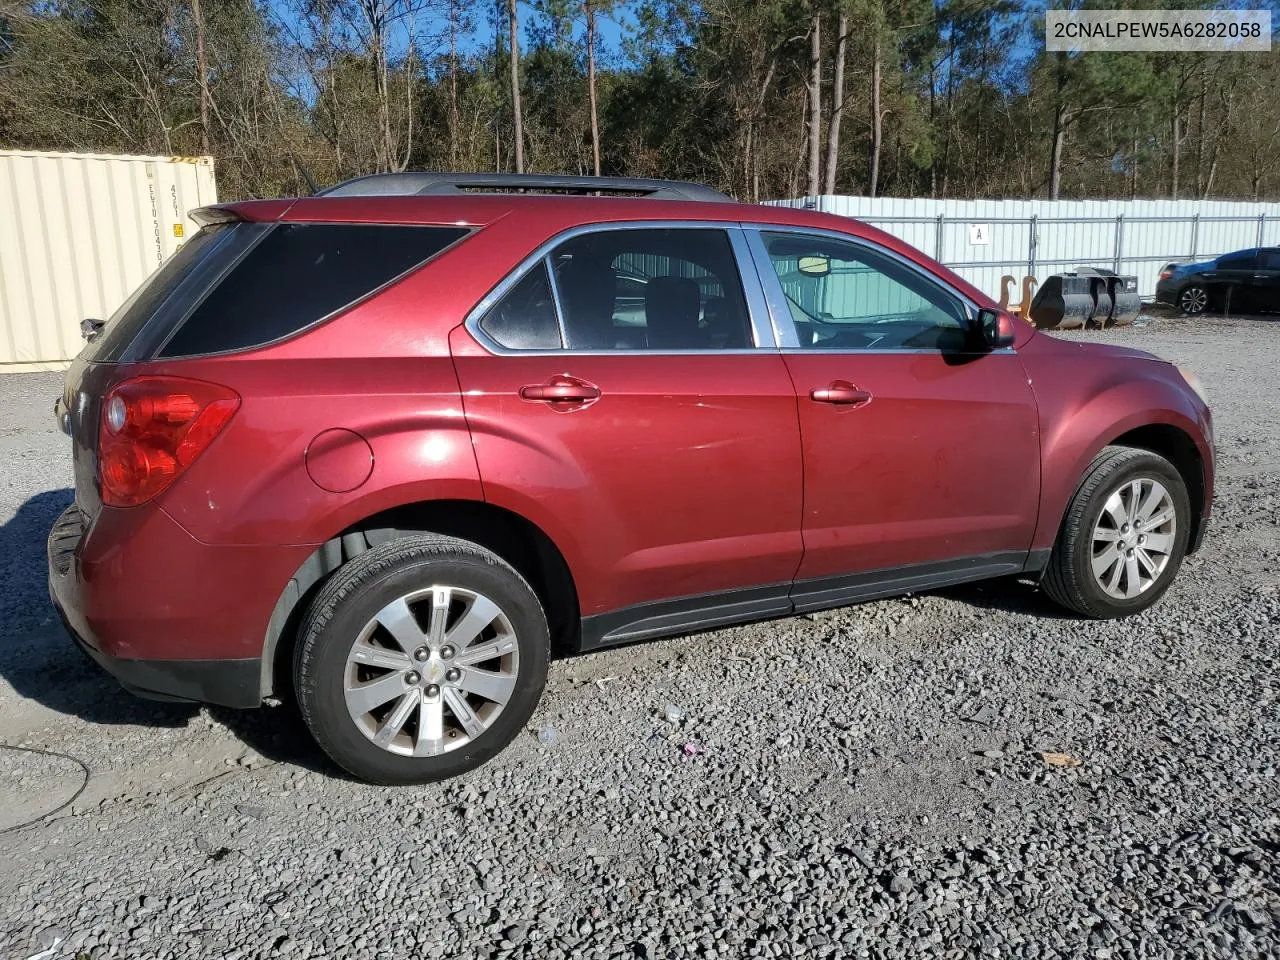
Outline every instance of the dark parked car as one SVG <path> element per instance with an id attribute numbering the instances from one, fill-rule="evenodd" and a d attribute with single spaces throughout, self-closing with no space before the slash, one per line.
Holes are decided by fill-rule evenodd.
<path id="1" fill-rule="evenodd" d="M 1008 574 L 1037 577 L 1051 598 L 1084 617 L 1124 617 L 1154 604 L 1205 534 L 1215 474 L 1210 413 L 1195 378 L 1164 360 L 1115 346 L 1066 342 L 1038 332 L 918 250 L 854 220 L 787 208 L 738 204 L 701 186 L 658 181 L 404 174 L 358 179 L 312 198 L 231 203 L 196 213 L 205 226 L 116 313 L 71 366 L 56 413 L 72 440 L 76 499 L 49 535 L 50 591 L 74 639 L 134 692 L 248 708 L 291 690 L 315 739 L 344 768 L 371 781 L 408 784 L 458 774 L 491 758 L 527 725 L 544 687 L 551 650 L 587 650 Z M 535 195 L 545 189 L 633 196 Z"/>
<path id="2" fill-rule="evenodd" d="M 1280 310 L 1280 247 L 1262 247 L 1233 252 L 1205 262 L 1166 265 L 1160 274 L 1156 289 L 1156 300 L 1176 306 L 1184 313 L 1194 315 L 1210 310 L 1219 311 L 1229 309 L 1241 312 L 1267 312 Z"/>

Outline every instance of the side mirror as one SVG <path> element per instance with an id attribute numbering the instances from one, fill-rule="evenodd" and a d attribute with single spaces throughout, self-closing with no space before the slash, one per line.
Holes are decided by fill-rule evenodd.
<path id="1" fill-rule="evenodd" d="M 994 309 L 983 309 L 979 312 L 978 321 L 978 329 L 982 341 L 985 346 L 991 349 L 1005 348 L 1013 346 L 1015 339 L 1015 325 L 1012 317 L 1006 312 Z"/>

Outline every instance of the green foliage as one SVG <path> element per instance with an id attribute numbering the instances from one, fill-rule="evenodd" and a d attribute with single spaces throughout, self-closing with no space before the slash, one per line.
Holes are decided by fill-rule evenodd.
<path id="1" fill-rule="evenodd" d="M 833 180 L 839 193 L 866 192 L 872 139 L 873 61 L 880 61 L 878 191 L 897 195 L 1044 196 L 1055 176 L 1062 197 L 1159 196 L 1180 196 L 1272 197 L 1280 193 L 1280 174 L 1272 162 L 1280 143 L 1273 91 L 1280 80 L 1280 54 L 1048 54 L 1043 49 L 1042 5 L 965 0 L 586 0 L 598 23 L 610 24 L 596 50 L 598 109 L 603 173 L 698 179 L 748 199 L 803 193 L 810 24 L 815 13 L 822 19 L 822 137 L 830 128 L 838 17 L 849 15 L 842 122 Z M 190 0 L 12 0 L 0 3 L 0 147 L 192 155 L 208 146 L 216 158 L 221 194 L 229 197 L 305 192 L 300 165 L 322 183 L 386 169 L 510 169 L 513 131 L 504 2 L 456 0 L 203 0 L 201 23 Z M 521 84 L 527 168 L 534 171 L 588 172 L 592 167 L 584 0 L 522 0 Z M 205 72 L 197 64 L 197 39 L 203 42 Z"/>

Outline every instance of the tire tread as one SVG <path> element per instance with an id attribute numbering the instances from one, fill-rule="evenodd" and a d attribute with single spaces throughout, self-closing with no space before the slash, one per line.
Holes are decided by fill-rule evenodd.
<path id="1" fill-rule="evenodd" d="M 470 541 L 444 535 L 425 533 L 396 539 L 372 548 L 342 566 L 331 575 L 310 604 L 300 626 L 294 657 L 293 675 L 299 710 L 306 725 L 319 745 L 331 759 L 365 781 L 387 785 L 422 781 L 421 777 L 412 781 L 374 775 L 366 770 L 352 770 L 340 755 L 341 751 L 324 733 L 323 725 L 316 722 L 319 671 L 315 666 L 320 638 L 344 600 L 385 576 L 395 573 L 408 563 L 432 559 L 481 563 L 515 580 L 535 601 L 534 605 L 542 621 L 544 637 L 548 635 L 546 616 L 536 592 L 517 570 L 496 554 Z"/>
<path id="2" fill-rule="evenodd" d="M 1041 587 L 1059 605 L 1090 618 L 1101 619 L 1117 616 L 1115 612 L 1096 602 L 1085 589 L 1073 560 L 1081 548 L 1081 540 L 1093 534 L 1082 521 L 1093 501 L 1094 495 L 1129 463 L 1159 456 L 1145 449 L 1110 444 L 1101 450 L 1085 470 L 1081 481 L 1072 496 L 1057 539 L 1041 580 Z M 1170 580 L 1175 571 L 1169 571 Z"/>

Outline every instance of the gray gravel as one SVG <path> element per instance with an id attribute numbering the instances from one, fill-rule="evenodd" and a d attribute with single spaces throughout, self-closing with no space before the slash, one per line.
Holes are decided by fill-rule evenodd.
<path id="1" fill-rule="evenodd" d="M 338 777 L 283 707 L 245 714 L 137 702 L 88 665 L 61 634 L 44 597 L 43 535 L 70 493 L 66 448 L 48 413 L 58 378 L 42 375 L 0 377 L 0 742 L 50 749 L 83 760 L 93 773 L 76 803 L 31 827 L 0 834 L 0 955 L 63 957 L 780 957 L 1280 957 L 1280 724 L 1277 720 L 1280 538 L 1280 322 L 1158 319 L 1141 328 L 1088 336 L 1149 349 L 1198 370 L 1216 407 L 1221 475 L 1211 537 L 1158 608 L 1126 622 L 1094 623 L 1060 617 L 1031 585 L 1002 581 L 558 661 L 529 731 L 496 761 L 460 781 L 414 789 L 372 789 Z M 75 763 L 1 751 L 0 829 L 57 808 L 84 779 Z M 1079 766 L 1052 766 L 1044 754 L 1064 753 Z"/>

